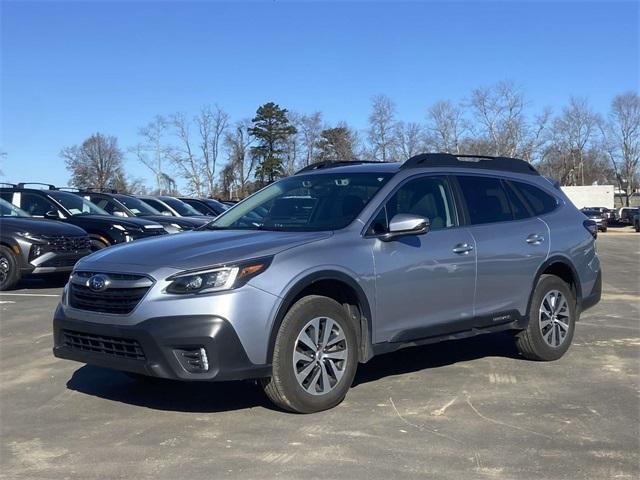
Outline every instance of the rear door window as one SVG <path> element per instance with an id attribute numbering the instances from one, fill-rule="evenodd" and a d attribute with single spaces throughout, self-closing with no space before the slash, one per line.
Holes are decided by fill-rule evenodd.
<path id="1" fill-rule="evenodd" d="M 508 221 L 513 220 L 514 217 L 508 195 L 503 186 L 501 180 L 497 178 L 478 176 L 464 176 L 457 177 L 466 204 L 470 219 L 471 224 L 483 224 Z"/>
<path id="2" fill-rule="evenodd" d="M 44 197 L 40 195 L 28 192 L 22 192 L 20 196 L 21 199 L 20 204 L 20 208 L 33 216 L 40 217 L 44 217 L 47 212 L 52 211 L 59 211 L 54 204 Z"/>
<path id="3" fill-rule="evenodd" d="M 511 183 L 524 198 L 535 215 L 541 215 L 554 211 L 558 204 L 556 198 L 539 188 L 529 184 L 521 182 L 512 181 Z"/>

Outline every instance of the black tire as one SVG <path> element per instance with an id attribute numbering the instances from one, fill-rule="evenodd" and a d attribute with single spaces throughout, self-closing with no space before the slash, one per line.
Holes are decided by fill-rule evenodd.
<path id="1" fill-rule="evenodd" d="M 106 243 L 99 239 L 93 238 L 91 238 L 90 241 L 91 242 L 90 247 L 91 252 L 95 252 L 105 248 L 109 246 L 110 245 Z"/>
<path id="2" fill-rule="evenodd" d="M 607 227 L 603 227 L 601 230 L 601 232 L 605 233 L 606 231 L 607 233 Z"/>
<path id="3" fill-rule="evenodd" d="M 569 348 L 574 334 L 577 313 L 575 296 L 569 285 L 555 275 L 542 275 L 535 288 L 530 304 L 528 327 L 516 337 L 516 344 L 521 355 L 530 360 L 545 361 L 552 361 L 561 358 Z M 547 294 L 554 291 L 560 292 L 567 302 L 567 317 L 562 317 L 563 323 L 569 326 L 565 336 L 557 346 L 551 346 L 543 336 L 540 308 Z M 559 335 L 565 330 L 551 322 L 551 327 L 546 327 L 545 334 L 551 336 L 552 342 L 556 339 L 555 335 Z M 549 328 L 557 328 L 556 332 L 550 332 Z"/>
<path id="4" fill-rule="evenodd" d="M 18 283 L 21 277 L 21 274 L 16 256 L 12 250 L 4 246 L 0 246 L 0 291 L 10 290 Z"/>
<path id="5" fill-rule="evenodd" d="M 272 377 L 260 381 L 265 392 L 272 402 L 283 409 L 298 413 L 311 413 L 329 409 L 339 404 L 345 397 L 353 381 L 358 363 L 358 348 L 355 328 L 344 307 L 328 297 L 312 295 L 303 298 L 294 304 L 286 314 L 278 331 L 274 348 L 272 364 Z M 328 318 L 340 327 L 345 337 L 343 344 L 347 350 L 342 376 L 326 394 L 312 394 L 305 390 L 296 377 L 293 357 L 298 337 L 310 321 L 317 318 Z"/>

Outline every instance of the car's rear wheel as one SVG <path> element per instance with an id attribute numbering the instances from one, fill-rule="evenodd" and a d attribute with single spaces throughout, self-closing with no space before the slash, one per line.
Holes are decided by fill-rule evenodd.
<path id="1" fill-rule="evenodd" d="M 570 346 L 574 333 L 577 310 L 575 297 L 569 285 L 557 276 L 551 275 L 542 275 L 537 284 L 531 300 L 528 327 L 518 335 L 516 341 L 518 349 L 523 356 L 532 360 L 548 361 L 555 360 L 563 356 Z"/>
<path id="2" fill-rule="evenodd" d="M 18 262 L 15 254 L 8 248 L 4 246 L 0 246 L 0 291 L 8 290 L 14 287 L 19 282 L 21 275 L 20 271 L 18 267 Z"/>
<path id="3" fill-rule="evenodd" d="M 332 408 L 343 400 L 352 383 L 357 367 L 357 338 L 354 326 L 344 308 L 337 302 L 327 297 L 311 295 L 303 298 L 294 304 L 285 316 L 278 332 L 274 347 L 271 378 L 262 381 L 263 388 L 270 400 L 283 409 L 300 413 L 310 413 Z"/>

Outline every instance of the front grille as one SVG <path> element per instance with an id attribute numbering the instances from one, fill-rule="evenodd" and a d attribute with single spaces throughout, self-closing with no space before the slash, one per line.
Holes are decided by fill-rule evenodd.
<path id="1" fill-rule="evenodd" d="M 67 236 L 58 235 L 54 236 L 46 236 L 43 238 L 47 240 L 49 246 L 49 250 L 55 252 L 76 252 L 90 249 L 90 240 L 88 236 Z"/>
<path id="2" fill-rule="evenodd" d="M 68 330 L 63 330 L 64 346 L 70 349 L 75 350 L 98 353 L 123 358 L 137 360 L 145 360 L 145 355 L 139 343 L 135 340 L 131 339 L 92 334 Z"/>
<path id="3" fill-rule="evenodd" d="M 85 286 L 70 283 L 69 300 L 71 306 L 78 309 L 104 313 L 119 314 L 128 314 L 134 309 L 146 293 L 149 287 L 135 288 L 110 288 L 101 292 L 96 292 Z"/>

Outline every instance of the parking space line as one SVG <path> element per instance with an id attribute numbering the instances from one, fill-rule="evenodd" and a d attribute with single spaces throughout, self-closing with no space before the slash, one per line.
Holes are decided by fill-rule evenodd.
<path id="1" fill-rule="evenodd" d="M 37 297 L 58 297 L 62 294 L 41 294 L 21 293 L 8 293 L 0 292 L 0 295 L 5 296 L 16 296 Z"/>

